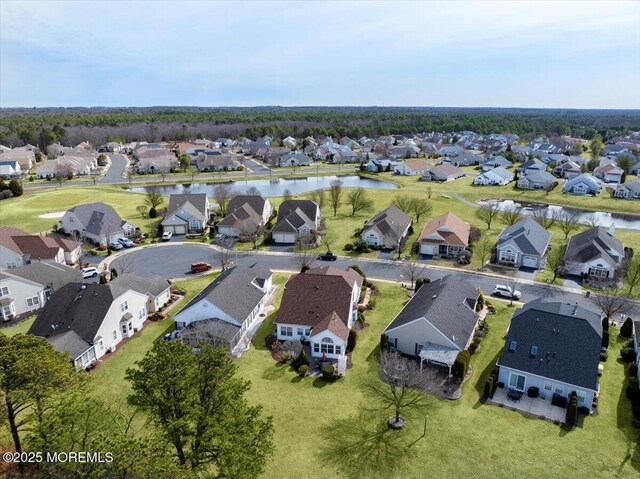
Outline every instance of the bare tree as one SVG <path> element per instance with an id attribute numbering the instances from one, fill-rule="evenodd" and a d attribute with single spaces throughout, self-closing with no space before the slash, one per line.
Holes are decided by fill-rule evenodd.
<path id="1" fill-rule="evenodd" d="M 429 185 L 426 190 L 428 199 L 431 199 L 432 195 L 432 189 Z"/>
<path id="2" fill-rule="evenodd" d="M 311 192 L 310 195 L 311 200 L 312 200 L 317 203 L 321 210 L 324 206 L 326 202 L 326 197 L 325 190 L 321 189 L 320 190 L 316 190 Z"/>
<path id="3" fill-rule="evenodd" d="M 302 273 L 310 269 L 314 262 L 315 262 L 316 256 L 315 254 L 306 249 L 300 249 L 295 252 L 293 259 L 294 262 L 299 268 Z"/>
<path id="4" fill-rule="evenodd" d="M 365 188 L 357 188 L 350 191 L 347 196 L 347 204 L 351 206 L 352 211 L 351 216 L 354 216 L 357 212 L 362 211 L 367 211 L 373 208 L 373 201 L 368 198 Z"/>
<path id="5" fill-rule="evenodd" d="M 480 266 L 479 270 L 483 268 L 492 249 L 492 244 L 488 238 L 484 238 L 476 243 L 473 249 L 474 255 L 480 260 Z"/>
<path id="6" fill-rule="evenodd" d="M 219 207 L 220 214 L 223 216 L 226 216 L 227 208 L 230 200 L 238 194 L 233 187 L 232 183 L 218 183 L 214 188 L 213 192 L 213 196 L 215 200 Z"/>
<path id="7" fill-rule="evenodd" d="M 195 176 L 198 172 L 198 169 L 194 167 L 190 166 L 187 170 L 191 177 L 192 182 L 193 181 L 195 180 Z"/>
<path id="8" fill-rule="evenodd" d="M 561 230 L 564 234 L 564 239 L 567 239 L 570 234 L 580 228 L 579 220 L 579 216 L 577 212 L 570 210 L 564 209 L 559 216 L 559 226 Z"/>
<path id="9" fill-rule="evenodd" d="M 337 211 L 341 204 L 342 194 L 343 190 L 342 189 L 342 182 L 339 180 L 333 180 L 330 185 L 329 196 L 331 206 L 333 210 L 333 216 L 337 216 Z"/>
<path id="10" fill-rule="evenodd" d="M 136 205 L 136 210 L 140 215 L 142 218 L 146 218 L 148 211 L 147 207 L 143 205 L 138 205 L 137 207 Z"/>
<path id="11" fill-rule="evenodd" d="M 298 241 L 301 248 L 306 249 L 314 248 L 317 244 L 317 234 L 313 231 L 308 230 L 304 230 L 299 232 L 298 237 Z"/>
<path id="12" fill-rule="evenodd" d="M 549 229 L 556 224 L 559 219 L 559 213 L 557 210 L 553 210 L 546 208 L 539 208 L 534 211 L 532 216 L 534 220 L 544 228 Z"/>
<path id="13" fill-rule="evenodd" d="M 228 247 L 228 243 L 224 241 L 224 244 L 220 245 L 215 251 L 215 257 L 223 272 L 231 266 L 233 265 L 233 251 Z"/>
<path id="14" fill-rule="evenodd" d="M 394 197 L 393 202 L 395 206 L 406 214 L 411 214 L 413 205 L 412 206 L 413 201 L 413 197 L 406 195 L 401 195 Z"/>
<path id="15" fill-rule="evenodd" d="M 627 264 L 626 275 L 625 274 L 626 283 L 629 287 L 628 294 L 631 295 L 635 287 L 640 286 L 640 255 L 636 254 Z"/>
<path id="16" fill-rule="evenodd" d="M 518 290 L 520 283 L 519 278 L 518 280 L 517 276 L 511 278 L 506 281 L 506 286 L 510 289 L 511 293 L 509 306 L 513 306 L 514 295 Z"/>
<path id="17" fill-rule="evenodd" d="M 515 203 L 513 204 L 504 209 L 501 214 L 502 221 L 507 225 L 510 226 L 521 220 L 522 206 Z"/>
<path id="18" fill-rule="evenodd" d="M 62 183 L 73 178 L 75 171 L 69 164 L 60 163 L 55 166 L 54 172 L 54 177 L 62 187 Z"/>
<path id="19" fill-rule="evenodd" d="M 292 193 L 287 187 L 283 192 L 282 199 L 283 197 L 283 201 L 290 201 L 292 198 Z"/>
<path id="20" fill-rule="evenodd" d="M 420 278 L 425 277 L 425 268 L 420 265 L 415 261 L 407 261 L 403 263 L 402 270 L 404 276 L 409 280 L 410 284 L 410 289 L 414 289 L 415 281 Z"/>
<path id="21" fill-rule="evenodd" d="M 149 187 L 146 191 L 145 204 L 150 208 L 157 209 L 164 202 L 164 198 L 159 188 L 157 187 Z"/>
<path id="22" fill-rule="evenodd" d="M 261 223 L 252 218 L 247 218 L 242 220 L 236 224 L 235 228 L 241 241 L 248 241 L 252 242 L 254 249 L 257 249 L 257 243 L 262 233 L 262 228 Z"/>
<path id="23" fill-rule="evenodd" d="M 125 274 L 133 273 L 135 270 L 135 263 L 133 259 L 133 255 L 128 254 L 124 254 L 118 258 L 114 262 L 111 269 L 116 271 L 118 276 Z"/>
<path id="24" fill-rule="evenodd" d="M 377 381 L 369 383 L 367 387 L 368 392 L 372 395 L 374 400 L 380 404 L 380 409 L 393 411 L 394 416 L 390 422 L 391 426 L 398 429 L 404 427 L 404 420 L 401 415 L 408 412 L 427 408 L 429 404 L 428 396 L 421 390 L 427 386 L 426 376 L 421 373 L 417 362 L 404 358 L 395 352 L 383 352 L 380 356 L 380 378 L 382 382 Z"/>
<path id="25" fill-rule="evenodd" d="M 553 273 L 552 283 L 553 281 L 554 283 L 558 275 L 562 273 L 565 265 L 564 256 L 566 248 L 566 244 L 564 245 L 560 245 L 552 248 L 550 252 L 548 253 L 546 263 L 546 267 L 549 271 Z"/>
<path id="26" fill-rule="evenodd" d="M 244 194 L 251 196 L 261 196 L 261 193 L 258 188 L 254 186 L 250 186 L 246 191 L 246 193 Z"/>
<path id="27" fill-rule="evenodd" d="M 622 288 L 615 288 L 613 289 L 603 289 L 593 296 L 593 301 L 598 307 L 605 317 L 608 322 L 617 314 L 623 314 L 629 311 L 632 304 L 628 297 L 622 294 Z"/>
<path id="28" fill-rule="evenodd" d="M 487 229 L 491 229 L 491 223 L 496 219 L 499 214 L 499 206 L 497 202 L 492 202 L 484 204 L 478 208 L 476 210 L 474 214 L 480 220 L 487 224 Z"/>
<path id="29" fill-rule="evenodd" d="M 416 222 L 420 222 L 420 217 L 424 215 L 428 215 L 432 210 L 432 206 L 429 200 L 425 198 L 420 198 L 414 197 L 411 202 L 411 212 L 416 216 Z"/>
<path id="30" fill-rule="evenodd" d="M 591 213 L 585 217 L 586 222 L 589 227 L 595 227 L 599 226 L 599 221 L 596 214 L 595 213 Z"/>
<path id="31" fill-rule="evenodd" d="M 319 235 L 320 242 L 326 247 L 327 252 L 331 252 L 331 243 L 332 245 L 335 239 L 335 235 L 327 231 L 326 231 L 322 233 L 324 234 Z"/>

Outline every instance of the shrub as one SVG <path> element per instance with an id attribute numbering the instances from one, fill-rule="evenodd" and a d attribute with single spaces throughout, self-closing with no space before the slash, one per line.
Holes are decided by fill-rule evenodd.
<path id="1" fill-rule="evenodd" d="M 632 337 L 633 333 L 633 322 L 632 320 L 629 316 L 624 322 L 620 330 L 620 335 L 626 338 L 628 338 Z"/>
<path id="2" fill-rule="evenodd" d="M 602 347 L 607 348 L 608 350 L 609 344 L 609 332 L 605 330 L 604 329 L 602 336 Z"/>
<path id="3" fill-rule="evenodd" d="M 608 358 L 608 353 L 605 351 L 600 353 L 600 361 L 602 362 L 606 362 Z"/>
<path id="4" fill-rule="evenodd" d="M 380 350 L 381 352 L 385 352 L 389 350 L 389 339 L 387 335 L 383 333 L 382 332 L 380 339 Z"/>
<path id="5" fill-rule="evenodd" d="M 635 360 L 635 354 L 632 348 L 623 348 L 620 353 L 621 357 L 624 362 L 629 363 Z"/>
<path id="6" fill-rule="evenodd" d="M 369 302 L 368 305 L 368 309 L 371 310 L 375 308 L 376 304 L 376 299 L 374 296 L 370 296 Z"/>
<path id="7" fill-rule="evenodd" d="M 291 364 L 294 369 L 299 371 L 300 367 L 304 365 L 304 366 L 308 366 L 309 365 L 309 361 L 304 350 L 301 350 L 297 357 L 293 360 Z"/>
<path id="8" fill-rule="evenodd" d="M 568 426 L 572 427 L 577 424 L 578 414 L 578 405 L 576 393 L 575 391 L 571 393 L 569 401 L 569 405 L 567 409 L 565 424 Z"/>
<path id="9" fill-rule="evenodd" d="M 8 186 L 9 189 L 12 193 L 14 197 L 22 196 L 23 192 L 23 188 L 20 182 L 14 179 L 13 179 L 9 181 Z"/>
<path id="10" fill-rule="evenodd" d="M 347 351 L 354 351 L 357 341 L 357 334 L 355 330 L 351 329 L 349 332 L 347 346 Z"/>
<path id="11" fill-rule="evenodd" d="M 263 237 L 263 242 L 262 240 L 263 245 L 270 245 L 272 241 L 272 233 L 270 232 L 266 232 Z"/>
<path id="12" fill-rule="evenodd" d="M 484 305 L 484 297 L 482 293 L 480 293 L 478 297 L 476 311 L 480 311 L 483 309 Z"/>
<path id="13" fill-rule="evenodd" d="M 297 371 L 300 377 L 304 377 L 307 375 L 309 367 L 305 364 L 301 364 L 297 370 Z"/>
<path id="14" fill-rule="evenodd" d="M 352 243 L 348 243 L 344 245 L 343 250 L 346 251 L 352 251 L 353 249 L 353 245 Z"/>
<path id="15" fill-rule="evenodd" d="M 32 175 L 30 176 L 29 176 L 28 180 L 29 182 L 33 182 L 35 179 L 36 178 Z"/>
<path id="16" fill-rule="evenodd" d="M 91 249 L 90 251 L 89 249 L 89 254 L 94 255 L 94 256 L 98 254 L 98 251 L 95 249 Z"/>
<path id="17" fill-rule="evenodd" d="M 638 366 L 636 362 L 630 362 L 627 367 L 627 369 L 629 377 L 637 377 L 638 373 Z"/>
<path id="18" fill-rule="evenodd" d="M 626 388 L 625 392 L 628 399 L 629 399 L 633 402 L 637 402 L 640 401 L 640 387 L 637 379 L 634 381 L 630 381 Z M 636 378 L 631 378 L 634 379 Z"/>
<path id="19" fill-rule="evenodd" d="M 468 370 L 470 359 L 470 352 L 465 350 L 460 352 L 456 359 L 452 367 L 452 374 L 456 377 L 463 380 Z"/>
<path id="20" fill-rule="evenodd" d="M 422 285 L 430 283 L 431 280 L 428 278 L 418 278 L 415 282 L 415 287 L 414 291 L 417 292 L 420 288 Z"/>
<path id="21" fill-rule="evenodd" d="M 329 381 L 334 379 L 335 372 L 335 368 L 332 365 L 328 364 L 324 366 L 323 366 L 321 370 L 323 379 Z"/>
<path id="22" fill-rule="evenodd" d="M 478 241 L 481 237 L 482 235 L 481 230 L 477 227 L 473 225 L 472 224 L 470 229 L 469 236 L 469 241 L 470 243 L 474 243 Z"/>
<path id="23" fill-rule="evenodd" d="M 149 211 L 149 218 L 155 219 L 158 215 L 158 213 L 156 209 L 157 208 L 151 207 Z"/>
<path id="24" fill-rule="evenodd" d="M 96 248 L 100 251 L 104 251 L 108 249 L 107 245 L 103 244 L 101 244 Z"/>
<path id="25" fill-rule="evenodd" d="M 100 275 L 99 283 L 102 284 L 107 284 L 107 280 L 105 275 Z"/>
<path id="26" fill-rule="evenodd" d="M 490 376 L 485 383 L 484 388 L 484 396 L 488 398 L 491 398 L 493 394 L 494 382 L 494 377 Z"/>
<path id="27" fill-rule="evenodd" d="M 584 406 L 580 406 L 579 408 L 578 406 L 578 413 L 584 416 L 586 416 L 590 415 L 591 411 L 590 411 L 589 407 Z"/>

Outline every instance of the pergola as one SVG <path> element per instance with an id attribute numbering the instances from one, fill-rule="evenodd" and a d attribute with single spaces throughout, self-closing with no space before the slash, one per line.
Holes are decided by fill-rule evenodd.
<path id="1" fill-rule="evenodd" d="M 451 376 L 451 368 L 455 361 L 459 353 L 459 351 L 455 349 L 432 343 L 425 343 L 419 353 L 420 361 L 420 370 L 422 371 L 424 361 L 431 363 L 448 367 L 449 372 L 449 376 Z"/>

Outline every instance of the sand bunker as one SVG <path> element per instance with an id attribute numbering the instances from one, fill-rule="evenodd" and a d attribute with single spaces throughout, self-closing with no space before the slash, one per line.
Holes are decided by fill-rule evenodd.
<path id="1" fill-rule="evenodd" d="M 48 219 L 56 218 L 60 218 L 64 216 L 65 212 L 66 211 L 58 211 L 60 212 L 55 212 L 43 214 L 39 215 L 39 218 Z"/>

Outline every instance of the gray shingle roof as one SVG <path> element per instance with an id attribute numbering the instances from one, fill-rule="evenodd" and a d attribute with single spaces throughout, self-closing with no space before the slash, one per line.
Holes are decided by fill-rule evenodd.
<path id="1" fill-rule="evenodd" d="M 373 216 L 364 226 L 364 230 L 373 229 L 379 232 L 385 239 L 385 244 L 390 246 L 398 242 L 404 233 L 412 222 L 412 218 L 399 209 L 396 205 L 392 205 Z"/>
<path id="2" fill-rule="evenodd" d="M 183 209 L 185 204 L 190 203 L 206 220 L 206 215 L 207 195 L 204 193 L 195 193 L 193 194 L 174 194 L 170 195 L 169 204 L 168 204 L 166 216 L 168 216 L 177 210 Z"/>
<path id="3" fill-rule="evenodd" d="M 92 234 L 99 235 L 113 234 L 115 232 L 120 232 L 125 221 L 120 218 L 120 217 L 111 206 L 101 202 L 78 205 L 67 210 L 73 212 L 79 220 L 86 231 Z"/>
<path id="4" fill-rule="evenodd" d="M 167 279 L 157 275 L 150 277 L 143 277 L 132 274 L 123 274 L 112 280 L 109 284 L 115 297 L 119 296 L 129 290 L 132 290 L 142 294 L 149 294 L 153 296 L 157 296 L 162 293 L 172 285 Z"/>
<path id="5" fill-rule="evenodd" d="M 565 253 L 565 260 L 584 263 L 596 258 L 600 257 L 610 265 L 615 268 L 619 265 L 621 258 L 616 258 L 615 255 L 609 254 L 612 250 L 624 255 L 624 248 L 621 241 L 608 233 L 607 229 L 603 227 L 594 227 L 577 234 L 570 238 Z"/>
<path id="6" fill-rule="evenodd" d="M 297 232 L 299 228 L 306 224 L 311 230 L 316 228 L 315 220 L 318 209 L 318 205 L 314 202 L 310 200 L 289 200 L 283 202 L 279 208 L 277 222 L 271 231 L 278 232 Z"/>
<path id="7" fill-rule="evenodd" d="M 261 301 L 265 294 L 259 288 L 259 280 L 264 280 L 272 276 L 272 271 L 255 263 L 248 267 L 236 267 L 225 270 L 215 279 L 210 283 L 177 314 L 179 314 L 206 299 L 240 323 L 242 323 Z"/>
<path id="8" fill-rule="evenodd" d="M 73 360 L 78 358 L 91 347 L 91 344 L 84 340 L 76 333 L 72 330 L 49 337 L 49 341 L 57 351 L 64 352 L 68 352 Z"/>
<path id="9" fill-rule="evenodd" d="M 551 234 L 541 226 L 534 220 L 530 218 L 526 218 L 512 225 L 505 228 L 499 236 L 497 243 L 498 247 L 512 240 L 522 253 L 526 254 L 544 256 L 551 237 Z"/>
<path id="10" fill-rule="evenodd" d="M 479 294 L 476 289 L 460 275 L 447 275 L 447 276 L 423 285 L 388 326 L 385 332 L 401 327 L 417 319 L 424 318 L 456 345 L 460 350 L 464 349 L 475 328 L 478 318 L 474 310 L 476 301 Z"/>
<path id="11" fill-rule="evenodd" d="M 593 390 L 597 388 L 598 367 L 602 336 L 601 319 L 599 315 L 578 305 L 558 302 L 545 303 L 539 299 L 526 304 L 524 308 L 514 313 L 506 338 L 507 346 L 515 340 L 516 346 L 514 351 L 505 350 L 499 360 L 499 365 L 519 370 Z M 534 357 L 531 353 L 531 346 L 537 346 L 538 352 Z"/>
<path id="12" fill-rule="evenodd" d="M 44 286 L 49 286 L 54 292 L 69 283 L 76 282 L 82 282 L 83 278 L 80 270 L 63 265 L 37 262 L 22 267 L 10 270 L 8 274 L 20 277 L 35 282 Z"/>

